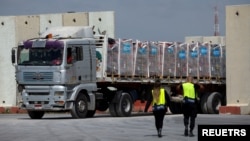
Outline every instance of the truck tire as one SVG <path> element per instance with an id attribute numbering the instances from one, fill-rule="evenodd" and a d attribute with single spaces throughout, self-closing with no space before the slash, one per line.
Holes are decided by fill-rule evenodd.
<path id="1" fill-rule="evenodd" d="M 207 105 L 208 113 L 211 114 L 218 114 L 219 112 L 219 107 L 221 106 L 222 100 L 222 95 L 218 92 L 214 92 L 210 94 L 207 99 Z"/>
<path id="2" fill-rule="evenodd" d="M 118 91 L 114 94 L 114 98 L 113 96 L 112 100 L 109 105 L 109 111 L 111 116 L 113 117 L 117 117 L 118 115 L 117 110 L 116 106 L 117 107 L 119 101 L 122 94 L 122 91 Z"/>
<path id="3" fill-rule="evenodd" d="M 206 93 L 202 94 L 202 96 L 200 102 L 201 112 L 204 114 L 208 114 L 207 103 L 207 99 L 209 95 L 209 93 Z"/>
<path id="4" fill-rule="evenodd" d="M 113 117 L 117 117 L 118 113 L 117 115 L 116 108 L 116 103 L 112 102 L 111 102 L 109 106 L 109 111 L 111 116 Z"/>
<path id="5" fill-rule="evenodd" d="M 44 116 L 45 112 L 43 111 L 28 111 L 30 110 L 27 111 L 30 118 L 33 119 L 40 119 Z"/>
<path id="6" fill-rule="evenodd" d="M 77 97 L 74 103 L 73 107 L 71 111 L 71 114 L 73 118 L 83 118 L 87 117 L 88 109 L 88 104 L 87 97 L 83 94 L 80 93 Z"/>
<path id="7" fill-rule="evenodd" d="M 122 93 L 122 94 L 119 101 L 116 106 L 116 108 L 117 116 L 122 117 L 126 117 L 130 116 L 133 108 L 133 102 L 131 96 L 127 93 Z"/>

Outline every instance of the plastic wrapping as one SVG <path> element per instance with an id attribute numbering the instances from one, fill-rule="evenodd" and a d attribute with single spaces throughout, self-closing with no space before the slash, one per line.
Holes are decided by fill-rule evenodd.
<path id="1" fill-rule="evenodd" d="M 176 76 L 179 77 L 186 77 L 187 75 L 187 71 L 188 55 L 187 57 L 188 53 L 187 55 L 188 51 L 188 44 L 179 44 L 178 42 L 176 50 L 177 51 L 176 62 Z"/>
<path id="2" fill-rule="evenodd" d="M 149 55 L 148 53 L 149 61 L 149 76 L 152 77 L 160 77 L 161 75 L 161 69 L 162 65 L 160 64 L 162 64 L 161 59 L 161 49 L 159 45 L 158 44 L 158 43 L 153 42 L 149 42 Z"/>
<path id="3" fill-rule="evenodd" d="M 162 46 L 163 49 L 162 54 L 163 52 L 162 58 L 163 62 L 163 66 L 161 67 L 163 67 L 162 71 L 163 71 L 162 73 L 163 77 L 173 77 L 175 76 L 176 62 L 176 48 L 175 44 L 166 42 L 164 42 L 159 45 Z"/>
<path id="4" fill-rule="evenodd" d="M 188 47 L 188 55 L 189 53 L 188 58 L 188 75 L 191 76 L 196 77 L 200 74 L 198 74 L 199 69 L 198 62 L 199 58 L 198 53 L 199 55 L 198 45 L 193 43 L 194 44 L 189 44 Z"/>
<path id="5" fill-rule="evenodd" d="M 109 44 L 108 46 L 107 53 L 108 54 L 107 57 L 107 72 L 106 70 L 107 75 L 118 75 L 118 71 L 119 65 L 118 67 L 119 63 L 118 65 L 119 61 L 119 40 L 116 40 L 115 44 L 111 44 L 113 45 Z"/>
<path id="6" fill-rule="evenodd" d="M 211 77 L 210 70 L 210 44 L 206 43 L 202 44 L 199 44 L 199 77 L 206 77 L 210 78 Z"/>
<path id="7" fill-rule="evenodd" d="M 149 49 L 148 42 L 141 42 L 137 41 L 137 43 L 135 45 L 135 54 L 134 75 L 137 77 L 149 77 L 148 70 L 148 57 Z"/>
<path id="8" fill-rule="evenodd" d="M 128 76 L 132 76 L 133 74 L 133 70 L 134 54 L 134 49 L 132 40 L 120 40 L 119 44 L 120 46 L 120 57 L 119 61 L 120 61 L 119 65 L 120 75 L 123 76 L 127 77 Z"/>
<path id="9" fill-rule="evenodd" d="M 221 61 L 222 65 L 221 64 L 222 68 L 221 66 L 222 71 L 222 75 L 221 73 L 222 78 L 226 78 L 226 46 L 222 46 L 222 53 L 223 51 L 222 56 L 222 63 Z"/>
<path id="10" fill-rule="evenodd" d="M 217 44 L 213 44 L 215 45 L 211 45 L 211 55 L 210 53 L 211 60 L 210 58 L 211 64 L 211 77 L 220 78 L 225 77 L 225 47 L 222 46 Z"/>

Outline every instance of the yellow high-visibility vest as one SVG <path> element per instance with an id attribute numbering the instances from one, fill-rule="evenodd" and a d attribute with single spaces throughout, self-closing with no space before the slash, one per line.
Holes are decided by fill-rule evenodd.
<path id="1" fill-rule="evenodd" d="M 184 94 L 184 98 L 185 97 L 192 99 L 195 99 L 195 91 L 194 84 L 187 82 L 188 83 L 183 83 L 182 85 Z"/>
<path id="2" fill-rule="evenodd" d="M 153 97 L 152 105 L 156 105 L 154 104 L 159 105 L 165 105 L 166 103 L 165 96 L 165 92 L 164 88 L 161 88 L 160 91 L 159 99 L 158 103 L 157 100 Z M 153 89 L 152 91 L 152 96 L 153 94 Z"/>

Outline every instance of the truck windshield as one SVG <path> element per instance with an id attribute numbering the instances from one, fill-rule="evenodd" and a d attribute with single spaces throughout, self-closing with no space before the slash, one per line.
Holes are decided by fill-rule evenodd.
<path id="1" fill-rule="evenodd" d="M 62 61 L 63 48 L 25 48 L 21 46 L 21 47 L 18 48 L 18 65 L 27 65 L 38 66 L 55 65 L 61 65 Z"/>

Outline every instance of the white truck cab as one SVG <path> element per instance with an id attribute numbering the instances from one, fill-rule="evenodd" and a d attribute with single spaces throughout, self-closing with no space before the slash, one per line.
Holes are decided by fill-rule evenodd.
<path id="1" fill-rule="evenodd" d="M 71 111 L 72 116 L 76 118 L 80 118 L 93 115 L 95 110 L 95 96 L 92 92 L 97 90 L 96 81 L 96 59 L 95 40 L 92 29 L 91 27 L 77 27 L 58 27 L 52 28 L 43 33 L 41 37 L 27 40 L 22 42 L 19 46 L 12 51 L 12 62 L 15 66 L 16 74 L 16 79 L 20 93 L 21 93 L 22 101 L 21 107 L 27 109 L 28 113 L 31 118 L 42 118 L 46 111 Z"/>

